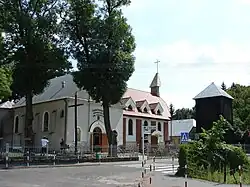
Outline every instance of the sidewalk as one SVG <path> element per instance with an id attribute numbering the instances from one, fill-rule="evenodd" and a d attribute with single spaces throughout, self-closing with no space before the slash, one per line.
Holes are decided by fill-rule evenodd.
<path id="1" fill-rule="evenodd" d="M 10 166 L 9 168 L 1 167 L 1 169 L 23 169 L 38 168 L 48 168 L 63 167 L 76 167 L 91 166 L 100 166 L 100 163 L 84 162 L 86 163 L 72 164 L 62 164 L 52 165 L 54 164 L 48 165 L 32 165 L 28 166 L 24 165 L 18 166 Z"/>
<path id="2" fill-rule="evenodd" d="M 153 173 L 152 176 L 152 184 L 149 184 L 149 180 L 144 181 L 143 185 L 140 186 L 142 187 L 184 187 L 185 179 L 172 176 L 165 176 L 159 173 Z M 239 187 L 239 184 L 221 184 L 204 181 L 201 181 L 192 179 L 188 179 L 187 181 L 188 183 L 188 187 L 227 187 Z M 249 185 L 242 185 L 245 187 L 249 187 Z"/>

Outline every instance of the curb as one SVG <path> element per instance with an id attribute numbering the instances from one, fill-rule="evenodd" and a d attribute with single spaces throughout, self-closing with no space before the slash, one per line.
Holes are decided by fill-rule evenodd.
<path id="1" fill-rule="evenodd" d="M 88 164 L 75 164 L 59 165 L 42 165 L 26 166 L 14 166 L 7 168 L 0 168 L 3 169 L 7 170 L 18 169 L 25 169 L 40 168 L 60 168 L 73 167 L 77 167 L 92 166 L 100 166 L 100 163 L 90 163 Z"/>

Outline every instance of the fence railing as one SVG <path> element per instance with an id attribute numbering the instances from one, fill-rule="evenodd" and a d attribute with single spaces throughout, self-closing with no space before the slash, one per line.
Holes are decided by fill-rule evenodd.
<path id="1" fill-rule="evenodd" d="M 89 158 L 90 157 L 95 157 L 97 152 L 101 155 L 102 158 L 108 157 L 119 157 L 123 158 L 128 157 L 138 157 L 139 154 L 142 154 L 142 150 L 139 145 L 135 144 L 129 144 L 125 146 L 123 145 L 118 145 L 117 147 L 101 146 L 78 145 L 77 150 L 77 154 L 83 157 Z M 7 144 L 0 148 L 0 159 L 3 159 L 8 152 L 9 158 L 25 157 L 28 153 L 32 157 L 37 157 L 46 155 L 49 156 L 53 156 L 54 154 L 60 156 L 66 156 L 70 157 L 71 156 L 76 155 L 74 145 L 70 145 L 66 147 L 63 147 L 59 150 L 54 149 L 53 147 L 47 146 L 45 150 L 40 147 L 33 147 L 15 146 L 11 146 Z M 177 156 L 179 148 L 179 145 L 175 145 L 167 144 L 169 145 L 160 144 L 156 145 L 146 144 L 144 148 L 144 154 L 148 156 L 164 157 L 167 156 Z M 111 149 L 114 151 L 109 151 Z M 107 153 L 111 153 L 111 155 L 109 154 Z"/>

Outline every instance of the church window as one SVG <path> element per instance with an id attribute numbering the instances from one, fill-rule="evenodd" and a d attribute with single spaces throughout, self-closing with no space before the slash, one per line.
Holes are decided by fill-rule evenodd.
<path id="1" fill-rule="evenodd" d="M 133 135 L 133 123 L 132 119 L 129 119 L 128 126 L 128 135 Z"/>
<path id="2" fill-rule="evenodd" d="M 17 133 L 18 133 L 19 129 L 19 117 L 17 116 L 15 117 L 15 121 L 14 132 Z"/>
<path id="3" fill-rule="evenodd" d="M 144 131 L 148 131 L 148 122 L 146 121 L 144 121 L 144 126 L 143 124 L 144 130 Z"/>
<path id="4" fill-rule="evenodd" d="M 79 126 L 77 129 L 77 141 L 80 142 L 81 140 L 81 130 Z"/>
<path id="5" fill-rule="evenodd" d="M 49 130 L 49 113 L 47 112 L 45 112 L 43 118 L 43 132 L 48 132 Z"/>
<path id="6" fill-rule="evenodd" d="M 128 111 L 133 111 L 133 108 L 130 104 L 128 107 Z"/>
<path id="7" fill-rule="evenodd" d="M 153 133 L 156 129 L 156 121 L 151 121 L 151 133 Z"/>
<path id="8" fill-rule="evenodd" d="M 158 131 L 161 131 L 162 127 L 161 129 L 161 124 L 162 123 L 158 122 Z"/>

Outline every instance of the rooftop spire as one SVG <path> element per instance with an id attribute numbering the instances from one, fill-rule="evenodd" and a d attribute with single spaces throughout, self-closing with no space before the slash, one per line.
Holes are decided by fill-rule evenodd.
<path id="1" fill-rule="evenodd" d="M 159 89 L 160 85 L 161 87 L 161 83 L 158 71 L 158 65 L 160 61 L 158 59 L 155 63 L 157 64 L 157 71 L 150 85 L 151 90 L 151 94 L 159 97 L 160 96 Z"/>
<path id="2" fill-rule="evenodd" d="M 157 64 L 157 74 L 158 72 L 158 66 L 160 61 L 158 59 L 155 63 Z"/>

